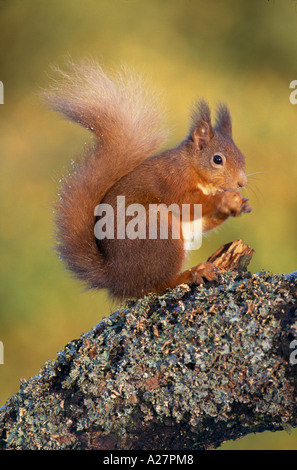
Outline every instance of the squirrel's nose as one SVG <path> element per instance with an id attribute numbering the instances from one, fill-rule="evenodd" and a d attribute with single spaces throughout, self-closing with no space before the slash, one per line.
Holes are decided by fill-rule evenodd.
<path id="1" fill-rule="evenodd" d="M 240 174 L 240 176 L 238 180 L 238 187 L 242 187 L 246 186 L 247 182 L 247 177 L 245 173 L 241 173 L 243 174 Z"/>

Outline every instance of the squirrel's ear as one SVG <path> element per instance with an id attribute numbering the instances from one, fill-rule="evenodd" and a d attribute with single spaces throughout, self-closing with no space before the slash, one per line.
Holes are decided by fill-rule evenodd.
<path id="1" fill-rule="evenodd" d="M 220 103 L 217 105 L 216 122 L 215 129 L 219 132 L 227 135 L 232 138 L 232 122 L 230 113 L 228 108 L 224 103 Z"/>
<path id="2" fill-rule="evenodd" d="M 195 104 L 193 108 L 192 115 L 193 125 L 190 133 L 190 137 L 193 141 L 196 147 L 200 150 L 204 148 L 207 145 L 214 135 L 211 123 L 211 118 L 210 109 L 208 105 L 204 100 L 200 100 L 199 102 Z"/>

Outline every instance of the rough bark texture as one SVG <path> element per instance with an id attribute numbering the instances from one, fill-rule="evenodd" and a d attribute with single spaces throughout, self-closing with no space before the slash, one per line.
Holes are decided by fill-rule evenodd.
<path id="1" fill-rule="evenodd" d="M 218 283 L 207 284 L 203 287 L 182 285 L 161 296 L 152 295 L 126 305 L 98 324 L 94 329 L 68 344 L 58 355 L 56 360 L 45 364 L 38 375 L 21 384 L 20 391 L 9 399 L 0 412 L 0 449 L 153 449 L 171 450 L 215 448 L 225 441 L 253 432 L 284 429 L 297 425 L 297 362 L 291 342 L 297 338 L 297 273 L 278 276 L 265 272 L 254 274 L 245 271 L 253 252 L 246 244 L 236 241 L 221 248 L 210 259 L 223 269 Z"/>

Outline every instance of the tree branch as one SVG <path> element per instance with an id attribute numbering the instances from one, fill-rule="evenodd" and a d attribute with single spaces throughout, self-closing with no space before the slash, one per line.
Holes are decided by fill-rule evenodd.
<path id="1" fill-rule="evenodd" d="M 282 429 L 297 425 L 297 355 L 292 348 L 292 341 L 297 339 L 297 275 L 279 276 L 264 272 L 252 274 L 245 270 L 254 251 L 238 240 L 221 248 L 209 259 L 222 269 L 218 283 L 208 283 L 204 287 L 182 285 L 161 296 L 152 295 L 126 305 L 98 324 L 94 329 L 66 345 L 54 361 L 45 363 L 38 375 L 21 384 L 20 391 L 9 399 L 0 412 L 0 449 L 155 449 L 170 450 L 215 448 L 225 441 L 254 432 Z"/>

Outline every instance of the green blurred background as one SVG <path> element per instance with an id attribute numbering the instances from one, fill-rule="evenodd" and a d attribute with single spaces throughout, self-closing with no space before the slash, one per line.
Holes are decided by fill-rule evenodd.
<path id="1" fill-rule="evenodd" d="M 43 106 L 38 95 L 40 88 L 48 86 L 52 64 L 63 66 L 69 56 L 76 60 L 92 57 L 112 68 L 125 63 L 148 74 L 154 87 L 163 94 L 168 106 L 168 123 L 174 127 L 169 146 L 176 145 L 188 131 L 190 104 L 199 96 L 205 97 L 212 107 L 219 100 L 227 101 L 232 112 L 234 140 L 247 157 L 247 173 L 253 173 L 246 192 L 254 209 L 251 214 L 227 222 L 222 228 L 206 237 L 200 250 L 192 254 L 188 264 L 194 265 L 205 259 L 222 244 L 239 237 L 256 250 L 251 266 L 253 272 L 263 269 L 276 273 L 289 272 L 297 269 L 296 237 L 297 229 L 297 155 L 297 106 L 290 103 L 290 82 L 297 78 L 297 2 L 288 0 L 216 0 L 52 0 L 48 2 L 37 0 L 0 0 L 0 80 L 4 83 L 5 101 L 0 107 L 1 250 L 0 279 L 1 304 L 0 339 L 4 345 L 4 364 L 0 366 L 0 406 L 19 389 L 19 379 L 35 375 L 46 360 L 55 358 L 57 352 L 70 340 L 87 331 L 117 307 L 108 300 L 105 292 L 84 292 L 80 284 L 68 275 L 52 250 L 54 235 L 52 204 L 56 197 L 58 179 L 89 138 L 89 134 L 81 128 L 62 120 Z M 290 434 L 283 432 L 253 435 L 222 445 L 222 449 L 297 449 L 297 430 Z"/>

